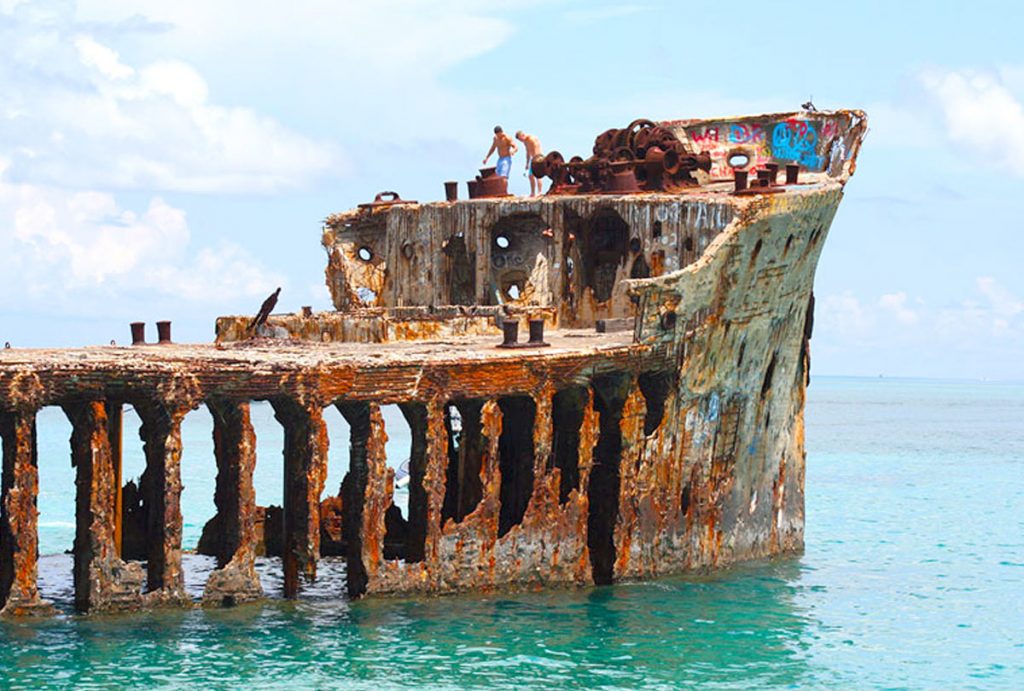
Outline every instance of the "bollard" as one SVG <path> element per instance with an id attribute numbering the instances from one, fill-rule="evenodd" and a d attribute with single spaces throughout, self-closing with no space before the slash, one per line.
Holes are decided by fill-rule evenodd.
<path id="1" fill-rule="evenodd" d="M 747 189 L 748 181 L 748 171 L 736 169 L 734 170 L 735 190 L 737 192 Z"/>
<path id="2" fill-rule="evenodd" d="M 145 345 L 145 322 L 132 322 L 130 325 L 132 337 L 132 345 Z"/>
<path id="3" fill-rule="evenodd" d="M 785 166 L 786 178 L 786 184 L 788 185 L 797 184 L 800 167 L 798 164 L 789 164 Z"/>
<path id="4" fill-rule="evenodd" d="M 517 319 L 507 319 L 502 322 L 503 336 L 503 343 L 498 347 L 516 347 L 518 344 L 518 328 L 519 324 Z"/>
<path id="5" fill-rule="evenodd" d="M 468 195 L 469 199 L 474 199 L 478 196 L 478 192 L 479 184 L 478 180 L 471 180 L 467 181 L 467 185 Z"/>
<path id="6" fill-rule="evenodd" d="M 769 172 L 769 177 L 770 185 L 775 185 L 777 182 L 778 173 L 780 166 L 776 163 L 769 163 L 765 165 L 765 170 Z"/>
<path id="7" fill-rule="evenodd" d="M 537 347 L 550 345 L 544 341 L 544 318 L 538 318 L 536 319 L 529 319 L 528 323 L 529 327 L 529 339 L 527 345 Z"/>
<path id="8" fill-rule="evenodd" d="M 452 202 L 457 201 L 458 197 L 458 181 L 446 181 L 444 183 L 446 198 L 447 201 Z"/>
<path id="9" fill-rule="evenodd" d="M 311 318 L 313 314 L 312 306 L 302 306 L 301 311 L 303 318 Z"/>
<path id="10" fill-rule="evenodd" d="M 159 321 L 156 322 L 158 333 L 158 343 L 165 345 L 171 343 L 171 321 Z"/>

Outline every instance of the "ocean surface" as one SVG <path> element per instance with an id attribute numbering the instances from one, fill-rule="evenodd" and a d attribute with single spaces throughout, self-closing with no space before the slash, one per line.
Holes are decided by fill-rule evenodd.
<path id="1" fill-rule="evenodd" d="M 66 613 L 51 619 L 0 622 L 0 688 L 323 688 L 368 689 L 681 688 L 841 687 L 846 688 L 1024 688 L 1024 384 L 814 377 L 807 412 L 806 552 L 798 557 L 745 565 L 716 573 L 594 588 L 502 595 L 343 601 L 343 564 L 329 559 L 321 564 L 321 578 L 296 602 L 278 601 L 223 610 L 162 611 L 125 616 L 79 616 Z M 47 408 L 39 417 L 41 590 L 67 612 L 71 595 L 70 548 L 73 539 L 74 477 L 68 454 L 69 426 L 60 411 Z M 205 521 L 213 514 L 213 464 L 210 415 L 200 408 L 184 420 L 183 501 L 185 547 L 194 547 Z M 267 406 L 253 406 L 258 439 L 257 499 L 260 504 L 281 503 L 281 429 Z M 332 442 L 328 490 L 336 491 L 347 465 L 347 428 L 336 411 L 328 419 Z M 408 456 L 408 428 L 395 409 L 386 410 L 389 462 L 396 465 Z M 139 475 L 143 464 L 136 420 L 130 412 L 125 420 L 125 478 Z M 212 560 L 188 554 L 185 564 L 190 591 L 199 593 Z M 280 566 L 276 559 L 259 561 L 268 594 L 280 594 Z"/>

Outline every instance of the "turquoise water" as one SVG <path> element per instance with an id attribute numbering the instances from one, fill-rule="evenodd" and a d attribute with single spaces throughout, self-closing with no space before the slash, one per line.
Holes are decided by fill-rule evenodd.
<path id="1" fill-rule="evenodd" d="M 124 617 L 62 616 L 51 620 L 0 622 L 0 686 L 15 688 L 61 687 L 340 688 L 674 688 L 700 685 L 712 688 L 811 687 L 1024 688 L 1024 385 L 817 377 L 809 390 L 806 553 L 798 558 L 748 565 L 704 576 L 543 593 L 346 602 L 335 599 L 343 578 L 338 563 L 323 564 L 323 579 L 297 603 L 276 602 L 227 610 L 148 613 Z M 40 421 L 41 537 L 43 595 L 66 602 L 70 591 L 70 560 L 58 553 L 72 544 L 73 479 L 65 451 L 69 432 L 57 411 L 49 418 Z M 185 542 L 193 545 L 205 519 L 212 515 L 212 449 L 209 416 L 197 410 L 185 422 Z M 254 409 L 259 439 L 258 501 L 279 502 L 280 430 L 264 407 Z M 334 445 L 328 489 L 335 490 L 345 469 L 344 424 L 333 416 L 329 422 Z M 392 463 L 402 460 L 408 444 L 401 417 L 388 413 Z M 191 556 L 186 565 L 191 589 L 199 588 L 210 561 Z M 279 590 L 279 566 L 272 560 L 259 564 L 269 593 Z M 126 475 L 142 463 L 126 449 Z"/>

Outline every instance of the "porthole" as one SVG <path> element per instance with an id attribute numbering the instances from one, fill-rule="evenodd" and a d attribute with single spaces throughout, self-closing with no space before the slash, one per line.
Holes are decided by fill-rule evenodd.
<path id="1" fill-rule="evenodd" d="M 414 255 L 414 247 L 412 243 L 407 242 L 402 245 L 401 251 L 404 258 L 408 260 L 412 259 Z"/>
<path id="2" fill-rule="evenodd" d="M 373 257 L 373 253 L 371 249 L 366 246 L 362 246 L 357 251 L 357 255 L 362 261 L 366 262 L 370 262 Z"/>
<path id="3" fill-rule="evenodd" d="M 728 165 L 733 168 L 745 168 L 750 162 L 750 158 L 748 154 L 741 151 L 730 153 L 727 159 Z"/>
<path id="4" fill-rule="evenodd" d="M 504 235 L 498 235 L 495 239 L 495 244 L 501 249 L 508 249 L 511 243 L 508 237 Z"/>

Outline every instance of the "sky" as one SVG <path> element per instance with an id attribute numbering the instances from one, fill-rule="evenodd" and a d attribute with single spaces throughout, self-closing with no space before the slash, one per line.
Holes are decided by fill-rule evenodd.
<path id="1" fill-rule="evenodd" d="M 212 341 L 216 315 L 254 313 L 265 296 L 281 285 L 281 311 L 331 308 L 323 274 L 326 257 L 319 243 L 323 219 L 389 189 L 421 201 L 441 199 L 445 180 L 467 180 L 477 172 L 495 124 L 536 133 L 547 149 L 587 153 L 596 134 L 638 118 L 669 119 L 795 110 L 810 97 L 819 108 L 863 108 L 871 128 L 823 252 L 816 279 L 817 313 L 811 350 L 815 374 L 1024 380 L 1024 44 L 1019 37 L 1024 7 L 1012 2 L 661 2 L 397 0 L 320 2 L 96 0 L 44 2 L 0 1 L 0 340 L 22 347 L 101 344 L 129 339 L 128 322 L 171 319 L 176 341 Z M 529 190 L 516 167 L 511 191 Z"/>

